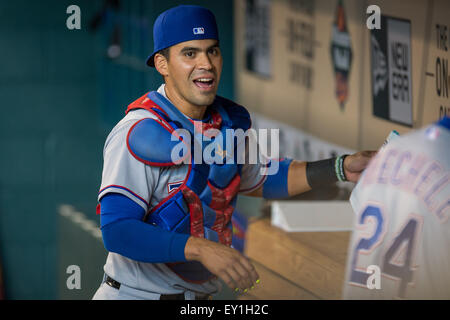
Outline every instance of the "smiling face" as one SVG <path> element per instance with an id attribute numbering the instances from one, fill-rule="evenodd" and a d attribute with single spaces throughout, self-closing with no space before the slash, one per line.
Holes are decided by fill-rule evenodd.
<path id="1" fill-rule="evenodd" d="M 217 40 L 211 39 L 205 39 L 203 40 L 193 40 L 180 43 L 170 47 L 169 56 L 169 60 L 159 54 L 155 54 L 155 66 L 159 73 L 164 77 L 166 85 L 166 93 L 169 99 L 183 112 L 189 116 L 191 112 L 186 109 L 205 108 L 214 101 L 219 84 L 222 68 L 223 60 Z"/>

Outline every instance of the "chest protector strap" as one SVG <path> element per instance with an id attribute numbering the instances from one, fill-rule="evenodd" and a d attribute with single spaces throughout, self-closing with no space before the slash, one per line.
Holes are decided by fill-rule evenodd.
<path id="1" fill-rule="evenodd" d="M 237 162 L 220 164 L 194 163 L 194 157 L 193 147 L 197 140 L 198 136 L 208 129 L 213 128 L 220 130 L 225 138 L 225 129 L 236 128 L 235 124 L 239 123 L 237 127 L 246 130 L 250 126 L 248 113 L 244 109 L 225 99 L 220 102 L 226 102 L 231 105 L 227 110 L 223 107 L 223 103 L 216 103 L 209 107 L 212 122 L 207 123 L 196 121 L 192 121 L 186 117 L 164 97 L 156 92 L 150 92 L 134 102 L 128 108 L 127 112 L 134 109 L 146 109 L 157 117 L 162 126 L 172 132 L 176 129 L 181 128 L 188 130 L 191 134 L 191 151 L 188 172 L 181 186 L 149 211 L 143 220 L 171 231 L 186 233 L 196 237 L 203 237 L 230 246 L 232 239 L 232 229 L 231 218 L 233 214 L 240 185 L 240 177 L 242 166 L 237 164 Z M 214 276 L 198 262 L 183 262 L 181 263 L 168 263 L 167 266 L 184 280 L 190 282 L 201 283 L 210 279 Z M 236 155 L 236 145 L 233 150 L 224 150 Z M 237 122 L 229 116 L 237 116 Z"/>

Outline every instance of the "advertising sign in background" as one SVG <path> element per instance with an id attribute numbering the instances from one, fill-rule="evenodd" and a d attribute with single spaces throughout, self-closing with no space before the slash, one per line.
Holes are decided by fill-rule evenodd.
<path id="1" fill-rule="evenodd" d="M 411 23 L 407 20 L 382 16 L 381 21 L 382 29 L 372 29 L 371 35 L 372 83 L 373 107 L 373 114 L 378 117 L 412 127 L 412 98 L 411 91 L 412 87 L 411 82 Z"/>

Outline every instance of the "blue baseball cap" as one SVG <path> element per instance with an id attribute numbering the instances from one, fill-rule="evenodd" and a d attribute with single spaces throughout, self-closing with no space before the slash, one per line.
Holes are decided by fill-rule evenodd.
<path id="1" fill-rule="evenodd" d="M 181 5 L 163 12 L 159 15 L 154 24 L 153 29 L 154 51 L 148 58 L 146 62 L 149 67 L 154 67 L 154 55 L 161 50 L 185 41 L 204 39 L 214 39 L 219 40 L 218 34 L 218 30 L 214 14 L 209 10 L 201 6 L 189 5 Z"/>

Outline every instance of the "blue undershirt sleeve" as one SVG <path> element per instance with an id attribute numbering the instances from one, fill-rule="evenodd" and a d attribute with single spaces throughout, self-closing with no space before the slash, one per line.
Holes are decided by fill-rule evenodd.
<path id="1" fill-rule="evenodd" d="M 283 199 L 289 197 L 288 186 L 288 177 L 289 169 L 292 159 L 285 158 L 287 159 L 271 160 L 271 164 L 272 166 L 276 160 L 278 163 L 278 171 L 274 175 L 269 175 L 263 185 L 263 198 L 268 199 Z"/>
<path id="2" fill-rule="evenodd" d="M 144 209 L 132 200 L 121 194 L 113 193 L 109 193 L 100 200 L 101 210 L 101 227 L 104 245 L 108 251 L 117 253 L 136 261 L 152 263 L 160 263 L 186 261 L 184 250 L 189 235 L 168 231 L 141 221 L 145 213 Z"/>

